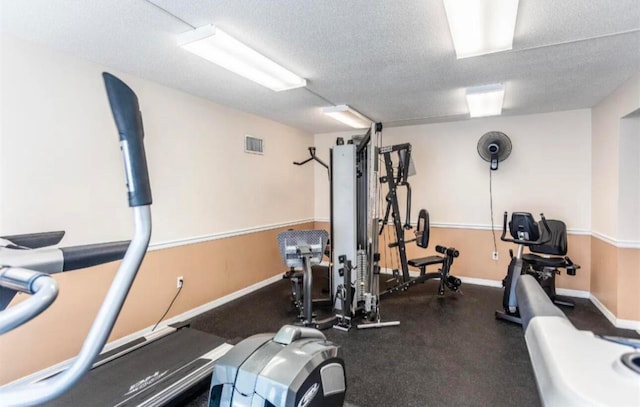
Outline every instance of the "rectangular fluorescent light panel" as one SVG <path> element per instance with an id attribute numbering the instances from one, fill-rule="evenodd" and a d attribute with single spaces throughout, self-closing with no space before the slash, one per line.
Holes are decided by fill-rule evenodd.
<path id="1" fill-rule="evenodd" d="M 519 0 L 443 0 L 456 53 L 458 59 L 508 50 L 512 49 Z"/>
<path id="2" fill-rule="evenodd" d="M 328 116 L 345 124 L 353 128 L 360 129 L 364 128 L 368 128 L 372 123 L 372 121 L 347 105 L 337 105 L 323 108 L 323 113 Z"/>
<path id="3" fill-rule="evenodd" d="M 467 89 L 466 96 L 470 117 L 480 117 L 500 115 L 502 113 L 502 109 L 504 96 L 504 85 L 500 84 L 492 84 Z"/>
<path id="4" fill-rule="evenodd" d="M 300 77 L 240 42 L 213 25 L 207 25 L 179 35 L 178 44 L 184 49 L 237 74 L 275 91 L 282 91 L 306 86 L 306 80 Z"/>

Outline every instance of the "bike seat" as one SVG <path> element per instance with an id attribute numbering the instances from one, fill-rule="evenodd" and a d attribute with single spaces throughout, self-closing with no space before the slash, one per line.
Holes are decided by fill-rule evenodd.
<path id="1" fill-rule="evenodd" d="M 534 266 L 553 268 L 565 268 L 569 265 L 563 257 L 545 257 L 530 253 L 522 255 L 522 259 L 526 262 Z"/>

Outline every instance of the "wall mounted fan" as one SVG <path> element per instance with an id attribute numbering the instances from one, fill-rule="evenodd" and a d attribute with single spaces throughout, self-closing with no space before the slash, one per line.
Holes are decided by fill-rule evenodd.
<path id="1" fill-rule="evenodd" d="M 505 133 L 497 131 L 486 132 L 479 140 L 477 147 L 480 157 L 486 161 L 490 162 L 490 170 L 498 170 L 498 163 L 509 157 L 512 149 L 512 144 L 510 139 Z"/>

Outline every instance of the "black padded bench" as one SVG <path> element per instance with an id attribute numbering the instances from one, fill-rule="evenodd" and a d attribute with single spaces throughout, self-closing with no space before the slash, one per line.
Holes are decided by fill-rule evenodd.
<path id="1" fill-rule="evenodd" d="M 449 274 L 451 266 L 455 258 L 459 256 L 459 252 L 454 248 L 448 248 L 443 246 L 437 245 L 435 249 L 438 253 L 442 253 L 444 256 L 433 255 L 415 259 L 411 259 L 407 261 L 407 265 L 420 269 L 420 276 L 415 279 L 415 282 L 423 282 L 430 279 L 440 279 L 439 290 L 439 295 L 444 295 L 445 290 L 445 286 L 454 291 L 458 291 L 462 281 L 458 278 Z M 441 264 L 442 266 L 437 272 L 427 273 L 425 267 L 436 264 Z"/>
<path id="2" fill-rule="evenodd" d="M 436 264 L 440 264 L 444 263 L 444 257 L 436 255 L 424 257 L 421 258 L 413 259 L 408 260 L 407 264 L 414 267 L 421 269 L 421 274 L 424 274 L 425 268 L 430 265 Z"/>

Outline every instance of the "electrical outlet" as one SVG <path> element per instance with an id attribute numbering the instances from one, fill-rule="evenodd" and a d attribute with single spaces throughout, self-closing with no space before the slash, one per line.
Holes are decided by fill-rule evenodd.
<path id="1" fill-rule="evenodd" d="M 177 288 L 181 288 L 182 287 L 184 282 L 184 278 L 183 276 L 179 276 L 178 278 L 177 276 Z"/>
<path id="2" fill-rule="evenodd" d="M 492 253 L 492 259 L 495 261 L 497 261 L 499 258 L 498 252 L 496 251 Z"/>

